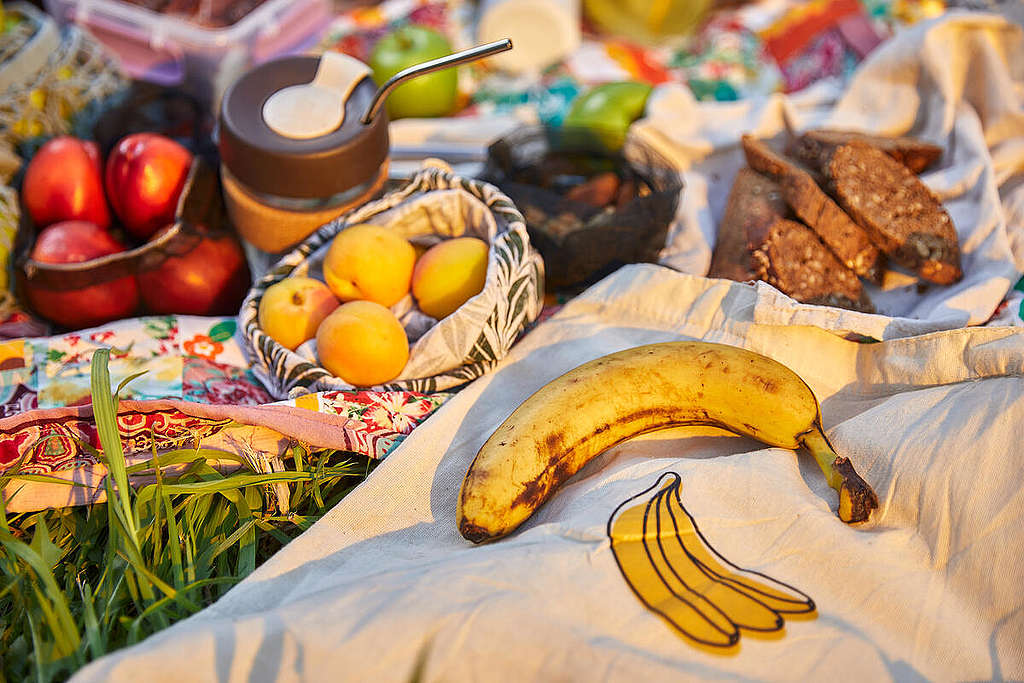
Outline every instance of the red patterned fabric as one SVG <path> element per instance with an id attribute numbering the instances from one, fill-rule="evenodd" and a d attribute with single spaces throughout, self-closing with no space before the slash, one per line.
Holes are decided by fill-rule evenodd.
<path id="1" fill-rule="evenodd" d="M 30 474 L 47 474 L 97 462 L 90 449 L 101 449 L 97 429 L 91 418 L 70 415 L 61 417 L 43 417 L 24 424 L 16 432 L 0 434 L 0 472 L 4 471 L 20 460 L 19 472 Z M 180 411 L 160 410 L 148 413 L 130 412 L 118 414 L 117 421 L 125 454 L 149 453 L 155 444 L 157 451 L 195 445 L 232 423 L 230 419 L 215 420 L 188 415 Z"/>

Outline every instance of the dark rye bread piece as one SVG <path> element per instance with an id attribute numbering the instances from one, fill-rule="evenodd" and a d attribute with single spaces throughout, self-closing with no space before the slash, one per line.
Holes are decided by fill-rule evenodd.
<path id="1" fill-rule="evenodd" d="M 919 274 L 923 279 L 946 286 L 962 278 L 958 238 L 951 218 L 937 198 L 910 170 L 880 150 L 862 143 L 855 142 L 837 147 L 825 161 L 823 168 L 830 190 L 841 204 L 868 232 L 875 243 L 894 261 Z"/>
<path id="2" fill-rule="evenodd" d="M 709 272 L 709 277 L 725 278 L 741 282 L 757 279 L 749 245 L 752 234 L 756 243 L 760 243 L 774 222 L 788 215 L 788 207 L 782 195 L 780 187 L 771 179 L 745 166 L 738 172 L 732 185 L 723 217 L 719 224 L 716 243 Z"/>
<path id="3" fill-rule="evenodd" d="M 884 268 L 884 258 L 877 247 L 870 240 L 867 233 L 828 196 L 809 171 L 798 163 L 778 153 L 765 143 L 745 134 L 742 143 L 748 164 L 754 169 L 769 176 L 778 181 L 787 203 L 798 217 L 816 232 L 822 240 L 849 269 L 871 281 L 880 282 Z"/>
<path id="4" fill-rule="evenodd" d="M 834 306 L 873 313 L 873 308 L 865 293 L 857 276 L 842 264 L 830 250 L 823 245 L 815 232 L 801 223 L 780 218 L 771 225 L 759 244 L 750 243 L 751 254 L 758 279 L 767 282 L 792 298 L 803 303 Z"/>
<path id="5" fill-rule="evenodd" d="M 807 131 L 793 139 L 787 150 L 789 154 L 816 170 L 822 169 L 824 160 L 831 156 L 836 147 L 853 142 L 861 142 L 877 148 L 905 166 L 915 174 L 919 174 L 938 159 L 942 153 L 941 147 L 909 137 L 889 137 L 873 135 L 853 131 L 815 129 Z"/>
<path id="6" fill-rule="evenodd" d="M 809 228 L 797 222 L 783 219 L 789 213 L 779 185 L 771 179 L 746 167 L 737 172 L 719 228 L 709 276 L 744 281 L 762 279 L 798 301 L 864 310 L 872 310 L 857 276 L 843 265 Z"/>

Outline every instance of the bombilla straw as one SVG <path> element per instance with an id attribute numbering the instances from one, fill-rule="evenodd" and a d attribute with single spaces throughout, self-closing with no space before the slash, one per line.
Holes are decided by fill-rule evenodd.
<path id="1" fill-rule="evenodd" d="M 501 40 L 481 45 L 406 68 L 393 76 L 378 89 L 366 113 L 361 120 L 363 124 L 370 124 L 379 112 L 390 92 L 404 81 L 428 73 L 456 66 L 494 55 L 509 50 L 513 47 L 511 40 L 506 38 Z"/>

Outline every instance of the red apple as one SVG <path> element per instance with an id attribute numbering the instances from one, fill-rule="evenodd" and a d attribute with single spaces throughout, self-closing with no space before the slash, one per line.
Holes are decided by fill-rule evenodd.
<path id="1" fill-rule="evenodd" d="M 25 294 L 32 308 L 43 317 L 69 328 L 78 329 L 95 326 L 113 320 L 131 316 L 137 310 L 139 299 L 138 286 L 134 277 L 126 276 L 75 290 L 56 290 L 43 288 L 40 284 L 25 283 Z M 79 263 L 124 251 L 125 247 L 105 229 L 85 221 L 64 221 L 44 228 L 37 239 L 29 256 L 34 260 L 44 263 Z"/>
<path id="2" fill-rule="evenodd" d="M 36 226 L 42 227 L 62 221 L 75 220 L 92 222 L 101 229 L 110 225 L 110 214 L 104 195 L 100 154 L 96 144 L 67 136 L 61 136 L 48 141 L 35 154 L 27 167 L 22 188 L 22 195 L 29 215 Z"/>
<path id="3" fill-rule="evenodd" d="M 160 314 L 235 315 L 250 285 L 250 275 L 244 254 L 239 244 L 231 235 L 223 233 L 208 233 L 200 228 L 197 242 L 190 241 L 186 235 L 168 245 L 171 255 L 152 268 L 143 268 L 138 275 L 143 301 L 150 312 Z M 152 239 L 157 240 L 173 226 L 165 226 Z"/>
<path id="4" fill-rule="evenodd" d="M 192 153 L 172 139 L 154 133 L 138 133 L 124 137 L 111 152 L 107 160 L 105 178 L 107 196 L 115 213 L 127 231 L 136 238 L 144 241 L 161 228 L 172 223 L 178 199 L 183 189 L 192 160 Z"/>

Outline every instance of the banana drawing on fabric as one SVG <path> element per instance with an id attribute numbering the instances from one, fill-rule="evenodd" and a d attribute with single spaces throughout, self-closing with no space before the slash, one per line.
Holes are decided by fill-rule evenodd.
<path id="1" fill-rule="evenodd" d="M 730 653 L 738 648 L 741 630 L 753 634 L 782 634 L 785 624 L 783 616 L 809 618 L 816 617 L 814 600 L 800 590 L 759 572 L 742 569 L 722 556 L 710 545 L 680 500 L 681 478 L 675 471 L 660 476 L 654 485 L 623 502 L 609 518 L 607 531 L 616 561 L 626 581 L 642 603 L 665 620 L 693 644 L 721 653 Z"/>

